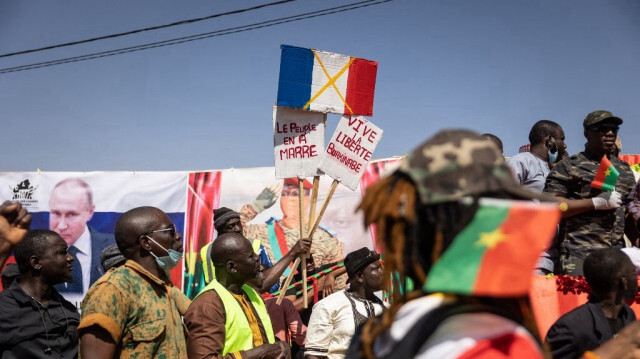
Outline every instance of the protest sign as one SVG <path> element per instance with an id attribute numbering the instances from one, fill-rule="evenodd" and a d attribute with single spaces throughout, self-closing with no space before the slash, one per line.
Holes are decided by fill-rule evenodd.
<path id="1" fill-rule="evenodd" d="M 293 107 L 311 111 L 338 113 L 338 114 L 372 116 L 372 112 L 378 62 L 319 50 L 282 45 L 282 50 L 277 100 L 277 105 Z"/>
<path id="2" fill-rule="evenodd" d="M 308 177 L 318 175 L 317 166 L 324 150 L 324 139 L 326 114 L 281 107 L 273 107 L 274 146 L 275 168 L 276 178 Z"/>
<path id="3" fill-rule="evenodd" d="M 319 165 L 319 169 L 323 172 L 346 186 L 352 190 L 356 189 L 376 147 L 382 136 L 383 131 L 372 123 L 363 117 L 348 117 L 344 116 L 340 121 L 328 145 Z"/>

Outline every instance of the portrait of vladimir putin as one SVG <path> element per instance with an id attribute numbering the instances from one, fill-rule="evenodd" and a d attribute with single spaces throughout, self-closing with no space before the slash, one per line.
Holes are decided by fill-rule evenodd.
<path id="1" fill-rule="evenodd" d="M 57 183 L 50 194 L 49 205 L 49 228 L 59 234 L 67 243 L 69 253 L 74 257 L 73 268 L 73 282 L 56 285 L 56 288 L 66 299 L 75 304 L 79 303 L 87 292 L 90 285 L 94 282 L 103 274 L 100 263 L 100 255 L 103 249 L 111 244 L 115 243 L 113 236 L 108 234 L 98 232 L 87 224 L 93 216 L 95 209 L 92 189 L 85 181 L 79 178 L 67 178 Z"/>

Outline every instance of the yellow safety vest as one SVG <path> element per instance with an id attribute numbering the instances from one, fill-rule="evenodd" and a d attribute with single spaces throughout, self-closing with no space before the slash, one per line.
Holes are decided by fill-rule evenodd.
<path id="1" fill-rule="evenodd" d="M 198 296 L 209 290 L 215 290 L 223 303 L 225 311 L 225 341 L 222 355 L 236 352 L 249 350 L 254 348 L 253 341 L 253 337 L 249 322 L 242 308 L 234 296 L 223 286 L 217 280 L 213 279 Z M 248 296 L 251 303 L 255 309 L 266 333 L 267 337 L 268 343 L 275 343 L 274 331 L 264 302 L 258 293 L 251 287 L 245 284 L 242 289 Z"/>

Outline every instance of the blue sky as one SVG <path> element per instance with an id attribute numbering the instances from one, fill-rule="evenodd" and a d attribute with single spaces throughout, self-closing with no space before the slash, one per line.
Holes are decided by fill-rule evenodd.
<path id="1" fill-rule="evenodd" d="M 241 33 L 123 55 L 0 75 L 0 118 L 2 145 L 0 171 L 15 171 L 174 170 L 193 170 L 273 166 L 272 108 L 276 98 L 281 43 L 313 48 L 379 61 L 373 121 L 385 134 L 373 158 L 402 155 L 441 128 L 461 127 L 497 134 L 504 142 L 506 155 L 514 154 L 526 142 L 529 129 L 539 119 L 550 119 L 563 125 L 570 154 L 583 150 L 582 120 L 591 110 L 608 109 L 625 120 L 621 132 L 624 153 L 640 154 L 640 66 L 640 3 L 636 0 L 598 1 L 583 0 L 541 1 L 487 0 L 399 0 L 342 13 Z M 195 18 L 270 2 L 237 0 L 233 1 L 43 1 L 4 0 L 0 2 L 0 54 Z M 345 4 L 350 2 L 302 0 L 241 14 L 126 37 L 9 58 L 0 58 L 0 68 L 56 59 L 222 29 Z M 340 117 L 331 114 L 326 128 L 328 140 Z"/>

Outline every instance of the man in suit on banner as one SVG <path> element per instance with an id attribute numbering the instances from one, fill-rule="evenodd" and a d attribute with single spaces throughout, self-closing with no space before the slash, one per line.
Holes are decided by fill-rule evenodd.
<path id="1" fill-rule="evenodd" d="M 95 209 L 91 187 L 84 180 L 77 178 L 67 178 L 56 184 L 51 193 L 49 203 L 50 216 L 49 221 L 50 229 L 58 233 L 65 241 L 69 247 L 68 251 L 74 259 L 73 282 L 60 284 L 55 287 L 67 300 L 78 306 L 91 285 L 103 274 L 100 262 L 100 255 L 103 249 L 115 242 L 112 235 L 98 232 L 86 224 L 92 217 Z"/>

